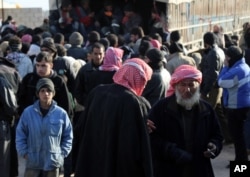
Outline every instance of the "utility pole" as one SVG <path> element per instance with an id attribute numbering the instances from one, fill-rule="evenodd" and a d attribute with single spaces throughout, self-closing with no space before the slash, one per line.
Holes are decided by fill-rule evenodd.
<path id="1" fill-rule="evenodd" d="M 2 22 L 3 22 L 5 18 L 4 17 L 4 0 L 1 0 L 2 6 Z"/>

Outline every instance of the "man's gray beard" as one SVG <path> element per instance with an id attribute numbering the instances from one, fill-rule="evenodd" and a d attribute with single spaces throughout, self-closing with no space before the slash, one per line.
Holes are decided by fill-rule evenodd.
<path id="1" fill-rule="evenodd" d="M 200 89 L 198 88 L 191 98 L 186 99 L 182 98 L 181 94 L 180 93 L 177 89 L 175 89 L 176 99 L 177 103 L 182 106 L 187 110 L 191 110 L 194 105 L 199 102 L 200 96 Z"/>

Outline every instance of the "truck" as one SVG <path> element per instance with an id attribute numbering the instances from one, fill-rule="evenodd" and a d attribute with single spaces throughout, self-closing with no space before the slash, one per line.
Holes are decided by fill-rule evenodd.
<path id="1" fill-rule="evenodd" d="M 213 25 L 219 25 L 224 29 L 224 34 L 235 35 L 241 35 L 242 31 L 243 24 L 250 21 L 250 0 L 109 0 L 115 4 L 122 7 L 125 1 L 128 2 L 130 1 L 133 2 L 138 13 L 142 16 L 143 22 L 143 30 L 144 28 L 147 35 L 147 22 L 150 17 L 152 8 L 157 8 L 158 12 L 161 17 L 163 25 L 163 31 L 170 31 L 179 30 L 182 35 L 182 41 L 183 45 L 187 48 L 189 52 L 195 51 L 203 47 L 203 42 L 202 37 L 205 32 L 211 31 Z M 100 10 L 101 6 L 105 0 L 93 0 L 89 1 L 92 9 L 96 11 Z M 61 0 L 50 0 L 50 8 L 52 11 L 60 7 Z M 79 3 L 82 0 L 71 0 L 73 6 Z"/>
<path id="2" fill-rule="evenodd" d="M 203 42 L 202 38 L 203 34 L 207 32 L 212 30 L 212 26 L 216 25 L 220 25 L 223 29 L 224 34 L 232 35 L 236 35 L 240 36 L 242 33 L 243 24 L 250 21 L 250 0 L 155 0 L 165 6 L 165 18 L 166 26 L 169 31 L 179 30 L 182 35 L 182 41 L 184 45 L 190 52 L 194 51 L 203 47 Z"/>

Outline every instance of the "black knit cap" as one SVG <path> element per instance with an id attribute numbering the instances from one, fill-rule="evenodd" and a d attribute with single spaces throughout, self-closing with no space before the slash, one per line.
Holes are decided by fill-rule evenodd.
<path id="1" fill-rule="evenodd" d="M 153 70 L 157 70 L 163 67 L 164 63 L 164 56 L 162 52 L 160 52 L 162 51 L 156 48 L 154 48 L 149 50 L 148 50 L 146 54 L 146 56 L 149 60 L 148 64 Z"/>
<path id="2" fill-rule="evenodd" d="M 55 90 L 53 82 L 52 83 L 51 79 L 47 78 L 42 78 L 37 82 L 36 87 L 36 91 L 38 92 L 43 88 L 47 88 L 51 91 L 54 92 Z"/>
<path id="3" fill-rule="evenodd" d="M 44 47 L 49 49 L 53 51 L 53 52 L 57 52 L 56 46 L 55 45 L 53 41 L 53 39 L 51 40 L 43 40 L 43 42 L 41 46 L 41 48 Z"/>
<path id="4" fill-rule="evenodd" d="M 156 48 L 151 48 L 153 49 L 148 50 L 146 54 L 147 58 L 152 62 L 158 63 L 159 62 L 164 60 L 164 57 L 162 52 L 160 52 L 162 51 Z"/>
<path id="5" fill-rule="evenodd" d="M 229 47 L 229 48 L 225 50 L 225 54 L 232 59 L 238 59 L 236 60 L 242 59 L 243 55 L 241 48 L 240 48 L 236 46 L 233 46 Z"/>
<path id="6" fill-rule="evenodd" d="M 215 34 L 211 32 L 206 32 L 208 33 L 205 33 L 203 37 L 204 43 L 210 45 L 211 46 L 216 43 L 216 40 L 217 38 Z"/>
<path id="7" fill-rule="evenodd" d="M 110 43 L 108 39 L 106 38 L 101 38 L 99 42 L 104 45 L 105 49 L 105 52 L 106 50 L 110 45 Z"/>
<path id="8" fill-rule="evenodd" d="M 184 48 L 182 44 L 177 42 L 175 42 L 171 43 L 171 45 L 169 46 L 169 50 L 170 54 L 172 54 L 178 52 L 184 52 Z"/>
<path id="9" fill-rule="evenodd" d="M 230 59 L 228 62 L 229 63 L 229 67 L 233 66 L 235 63 L 243 58 L 243 53 L 241 49 L 242 48 L 240 48 L 237 46 L 231 46 L 225 50 L 225 55 L 231 58 Z"/>
<path id="10" fill-rule="evenodd" d="M 170 40 L 174 42 L 178 42 L 179 41 L 181 37 L 180 32 L 176 30 L 177 31 L 172 31 L 170 34 Z"/>
<path id="11" fill-rule="evenodd" d="M 20 51 L 22 47 L 22 43 L 20 38 L 16 36 L 12 36 L 9 40 L 9 46 L 12 52 Z"/>
<path id="12" fill-rule="evenodd" d="M 100 33 L 96 31 L 91 31 L 88 35 L 88 39 L 90 43 L 94 43 L 99 41 L 100 39 Z"/>

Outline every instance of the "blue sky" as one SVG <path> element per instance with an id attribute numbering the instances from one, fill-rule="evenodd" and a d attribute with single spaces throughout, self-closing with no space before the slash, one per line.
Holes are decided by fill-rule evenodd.
<path id="1" fill-rule="evenodd" d="M 21 6 L 19 7 L 26 8 L 40 7 L 44 10 L 48 10 L 49 8 L 49 0 L 3 0 L 3 2 L 4 2 L 12 4 L 18 4 Z"/>

